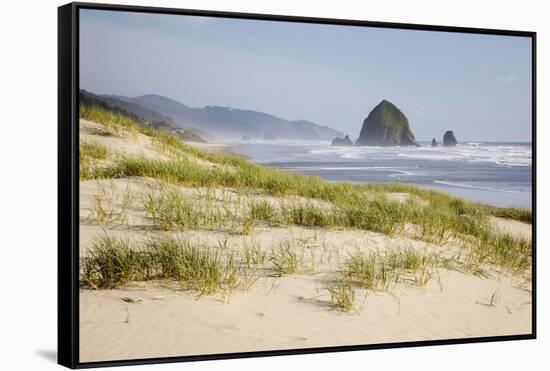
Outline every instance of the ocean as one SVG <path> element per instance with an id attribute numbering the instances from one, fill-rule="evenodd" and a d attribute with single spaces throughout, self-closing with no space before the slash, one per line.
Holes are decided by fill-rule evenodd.
<path id="1" fill-rule="evenodd" d="M 321 177 L 329 181 L 345 181 L 355 183 L 401 183 L 439 191 L 468 200 L 501 207 L 513 207 L 532 208 L 532 143 L 494 142 L 471 142 L 459 144 L 455 147 L 430 147 L 430 143 L 420 142 L 421 147 L 333 147 L 327 142 L 291 142 L 275 141 L 273 142 L 253 142 L 241 144 L 233 149 L 237 153 L 247 156 L 252 162 L 288 171 Z"/>

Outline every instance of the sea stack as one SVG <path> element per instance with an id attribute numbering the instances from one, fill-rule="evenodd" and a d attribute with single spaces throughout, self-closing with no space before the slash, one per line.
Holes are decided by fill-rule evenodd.
<path id="1" fill-rule="evenodd" d="M 334 146 L 352 146 L 353 144 L 353 143 L 349 137 L 349 135 L 347 135 L 343 138 L 339 138 L 339 137 L 333 139 L 331 145 Z"/>
<path id="2" fill-rule="evenodd" d="M 368 117 L 364 120 L 360 135 L 355 144 L 358 146 L 417 146 L 414 135 L 409 126 L 408 118 L 392 103 L 384 99 L 369 113 Z"/>
<path id="3" fill-rule="evenodd" d="M 431 147 L 437 147 L 438 145 L 438 144 L 435 138 L 433 138 L 431 143 Z"/>
<path id="4" fill-rule="evenodd" d="M 454 131 L 449 130 L 445 132 L 443 139 L 443 145 L 446 146 L 456 146 L 457 142 L 457 140 L 453 132 Z"/>
<path id="5" fill-rule="evenodd" d="M 272 133 L 266 132 L 265 134 L 264 132 L 263 140 L 266 141 L 273 141 L 277 139 L 276 135 Z"/>

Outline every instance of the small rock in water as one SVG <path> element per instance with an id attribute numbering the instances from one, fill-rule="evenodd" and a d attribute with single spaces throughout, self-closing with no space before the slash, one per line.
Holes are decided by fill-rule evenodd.
<path id="1" fill-rule="evenodd" d="M 443 139 L 443 145 L 446 146 L 456 146 L 457 142 L 457 140 L 453 132 L 454 131 L 449 130 L 445 132 Z"/>
<path id="2" fill-rule="evenodd" d="M 347 135 L 343 138 L 339 138 L 339 137 L 333 139 L 331 145 L 334 146 L 352 146 L 353 144 L 353 143 L 349 137 L 349 135 Z"/>

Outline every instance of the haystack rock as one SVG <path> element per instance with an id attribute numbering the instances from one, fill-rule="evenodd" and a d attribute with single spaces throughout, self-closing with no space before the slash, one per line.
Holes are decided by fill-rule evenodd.
<path id="1" fill-rule="evenodd" d="M 359 146 L 418 146 L 415 140 L 415 137 L 409 126 L 408 118 L 392 103 L 384 99 L 369 113 L 368 117 L 364 120 L 360 135 L 355 144 Z"/>
<path id="2" fill-rule="evenodd" d="M 446 146 L 456 146 L 457 142 L 457 140 L 453 132 L 454 131 L 449 130 L 445 132 L 443 139 L 443 145 Z"/>
<path id="3" fill-rule="evenodd" d="M 343 138 L 338 137 L 333 139 L 331 144 L 333 145 L 331 146 L 352 146 L 353 144 L 353 143 L 349 137 L 349 135 L 347 135 Z"/>

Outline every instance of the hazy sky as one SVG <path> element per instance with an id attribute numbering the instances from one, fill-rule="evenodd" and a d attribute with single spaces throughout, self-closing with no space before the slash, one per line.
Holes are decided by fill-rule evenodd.
<path id="1" fill-rule="evenodd" d="M 452 129 L 459 140 L 525 141 L 531 139 L 531 40 L 527 38 L 357 27 L 229 19 L 92 10 L 80 10 L 80 88 L 96 93 L 134 96 L 152 93 L 166 96 L 192 107 L 215 105 L 263 111 L 288 119 L 306 119 L 341 130 L 356 138 L 365 118 L 373 107 L 383 99 L 392 101 L 405 113 L 418 140 L 441 139 L 445 130 Z"/>

